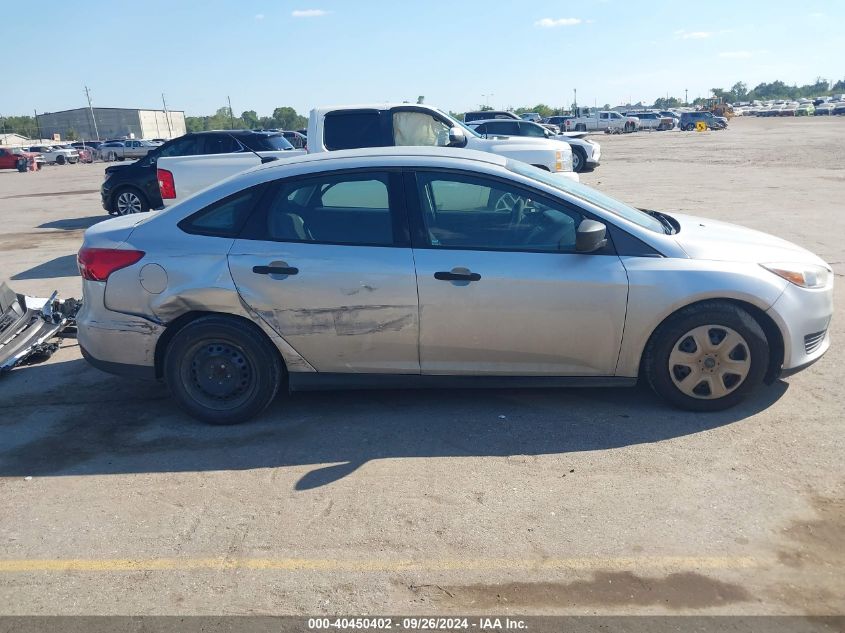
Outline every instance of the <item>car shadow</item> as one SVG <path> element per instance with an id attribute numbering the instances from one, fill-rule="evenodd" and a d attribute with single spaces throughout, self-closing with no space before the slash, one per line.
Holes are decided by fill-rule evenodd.
<path id="1" fill-rule="evenodd" d="M 163 384 L 126 380 L 101 373 L 79 360 L 18 368 L 0 380 L 0 400 L 8 401 L 0 424 L 5 441 L 0 449 L 0 477 L 234 470 L 305 465 L 316 466 L 296 483 L 296 490 L 313 489 L 339 480 L 371 460 L 421 457 L 541 455 L 604 450 L 654 442 L 703 432 L 742 420 L 769 407 L 789 389 L 783 380 L 761 389 L 737 407 L 721 412 L 702 414 L 671 409 L 645 388 L 508 390 L 428 390 L 309 392 L 280 397 L 259 419 L 239 426 L 217 427 L 204 425 L 180 414 Z M 14 407 L 8 399 L 9 393 L 18 393 Z"/>
<path id="2" fill-rule="evenodd" d="M 44 279 L 62 277 L 73 277 L 79 274 L 76 257 L 76 254 L 72 254 L 58 257 L 16 274 L 10 277 L 11 280 L 21 280 Z"/>
<path id="3" fill-rule="evenodd" d="M 81 218 L 70 218 L 48 222 L 35 227 L 41 229 L 57 229 L 69 231 L 87 229 L 95 224 L 110 218 L 107 213 L 102 215 L 85 217 Z"/>

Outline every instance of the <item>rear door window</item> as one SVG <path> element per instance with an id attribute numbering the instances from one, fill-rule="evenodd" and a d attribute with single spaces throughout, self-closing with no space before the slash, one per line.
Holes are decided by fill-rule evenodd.
<path id="1" fill-rule="evenodd" d="M 444 147 L 449 144 L 449 136 L 450 126 L 426 112 L 416 111 L 404 111 L 400 110 L 392 113 L 394 144 L 398 146 L 435 146 Z"/>
<path id="2" fill-rule="evenodd" d="M 324 143 L 328 150 L 354 149 L 368 147 L 379 147 L 388 145 L 381 132 L 381 119 L 378 111 L 345 111 L 331 112 L 326 115 L 324 121 Z"/>
<path id="3" fill-rule="evenodd" d="M 280 183 L 265 205 L 266 217 L 259 222 L 252 222 L 245 238 L 254 239 L 346 245 L 389 246 L 394 244 L 394 223 L 390 200 L 390 174 L 386 172 L 357 171 L 352 173 L 330 174 Z"/>
<path id="4" fill-rule="evenodd" d="M 241 150 L 241 147 L 237 140 L 230 135 L 226 134 L 212 134 L 210 135 L 204 135 L 201 150 L 201 154 L 220 154 L 237 152 Z"/>

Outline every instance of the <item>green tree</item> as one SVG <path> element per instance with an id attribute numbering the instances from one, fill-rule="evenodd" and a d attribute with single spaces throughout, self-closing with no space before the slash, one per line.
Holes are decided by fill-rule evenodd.
<path id="1" fill-rule="evenodd" d="M 245 127 L 250 129 L 254 129 L 259 127 L 259 118 L 257 114 L 254 110 L 243 111 L 240 118 L 243 122 Z"/>
<path id="2" fill-rule="evenodd" d="M 423 95 L 419 95 L 416 102 L 418 104 L 423 104 L 425 100 L 425 96 Z"/>
<path id="3" fill-rule="evenodd" d="M 278 107 L 274 109 L 272 116 L 276 123 L 276 127 L 281 129 L 294 130 L 302 128 L 307 126 L 307 118 L 298 114 L 294 108 L 290 107 Z"/>

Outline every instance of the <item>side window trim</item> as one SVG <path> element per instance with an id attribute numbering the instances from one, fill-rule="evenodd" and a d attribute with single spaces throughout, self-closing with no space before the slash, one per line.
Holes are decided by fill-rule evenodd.
<path id="1" fill-rule="evenodd" d="M 176 226 L 185 233 L 210 237 L 221 237 L 227 239 L 237 239 L 253 217 L 257 215 L 256 209 L 261 207 L 268 194 L 268 188 L 265 182 L 233 193 L 206 206 L 179 221 Z M 240 196 L 249 191 L 255 191 L 251 207 L 239 224 L 235 226 L 229 231 L 202 230 L 191 226 L 192 221 Z"/>
<path id="2" fill-rule="evenodd" d="M 571 208 L 585 219 L 598 220 L 608 227 L 608 244 L 602 249 L 589 255 L 617 255 L 611 236 L 611 227 L 618 228 L 606 219 L 597 217 L 588 210 L 571 202 L 551 196 L 540 190 L 493 175 L 461 170 L 442 169 L 435 167 L 423 167 L 421 168 L 405 168 L 403 176 L 408 215 L 411 233 L 411 244 L 414 249 L 427 250 L 456 251 L 464 250 L 469 251 L 537 253 L 568 255 L 575 254 L 568 251 L 540 251 L 533 249 L 432 245 L 423 219 L 417 177 L 417 173 L 441 173 L 451 176 L 463 176 L 486 179 L 529 193 L 532 198 L 549 203 Z"/>
<path id="3" fill-rule="evenodd" d="M 253 211 L 239 233 L 238 239 L 269 242 L 310 244 L 317 246 L 373 247 L 390 248 L 409 248 L 411 244 L 407 205 L 405 191 L 402 185 L 402 172 L 400 168 L 392 167 L 381 167 L 377 168 L 367 167 L 310 173 L 279 179 L 265 184 L 266 190 L 258 200 Z M 273 238 L 266 234 L 267 220 L 271 202 L 282 188 L 296 181 L 305 181 L 325 177 L 348 175 L 361 175 L 369 173 L 382 173 L 388 175 L 388 201 L 393 233 L 393 244 L 360 244 L 345 242 L 317 241 Z"/>

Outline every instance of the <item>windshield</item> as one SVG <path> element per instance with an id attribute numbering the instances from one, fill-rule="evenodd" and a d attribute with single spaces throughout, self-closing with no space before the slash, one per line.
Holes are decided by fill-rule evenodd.
<path id="1" fill-rule="evenodd" d="M 617 215 L 642 227 L 658 233 L 665 233 L 664 226 L 658 219 L 651 215 L 629 206 L 594 189 L 567 179 L 554 176 L 550 173 L 522 162 L 508 160 L 506 166 L 511 172 L 536 180 Z"/>
<path id="2" fill-rule="evenodd" d="M 471 136 L 478 138 L 482 137 L 474 130 L 469 127 L 463 123 L 458 121 L 454 118 L 440 110 L 438 109 L 435 110 L 449 121 L 453 127 L 460 127 L 467 133 Z"/>
<path id="3" fill-rule="evenodd" d="M 280 132 L 275 134 L 264 134 L 246 135 L 239 138 L 249 149 L 255 151 L 274 151 L 291 150 L 295 148 L 287 141 Z"/>

